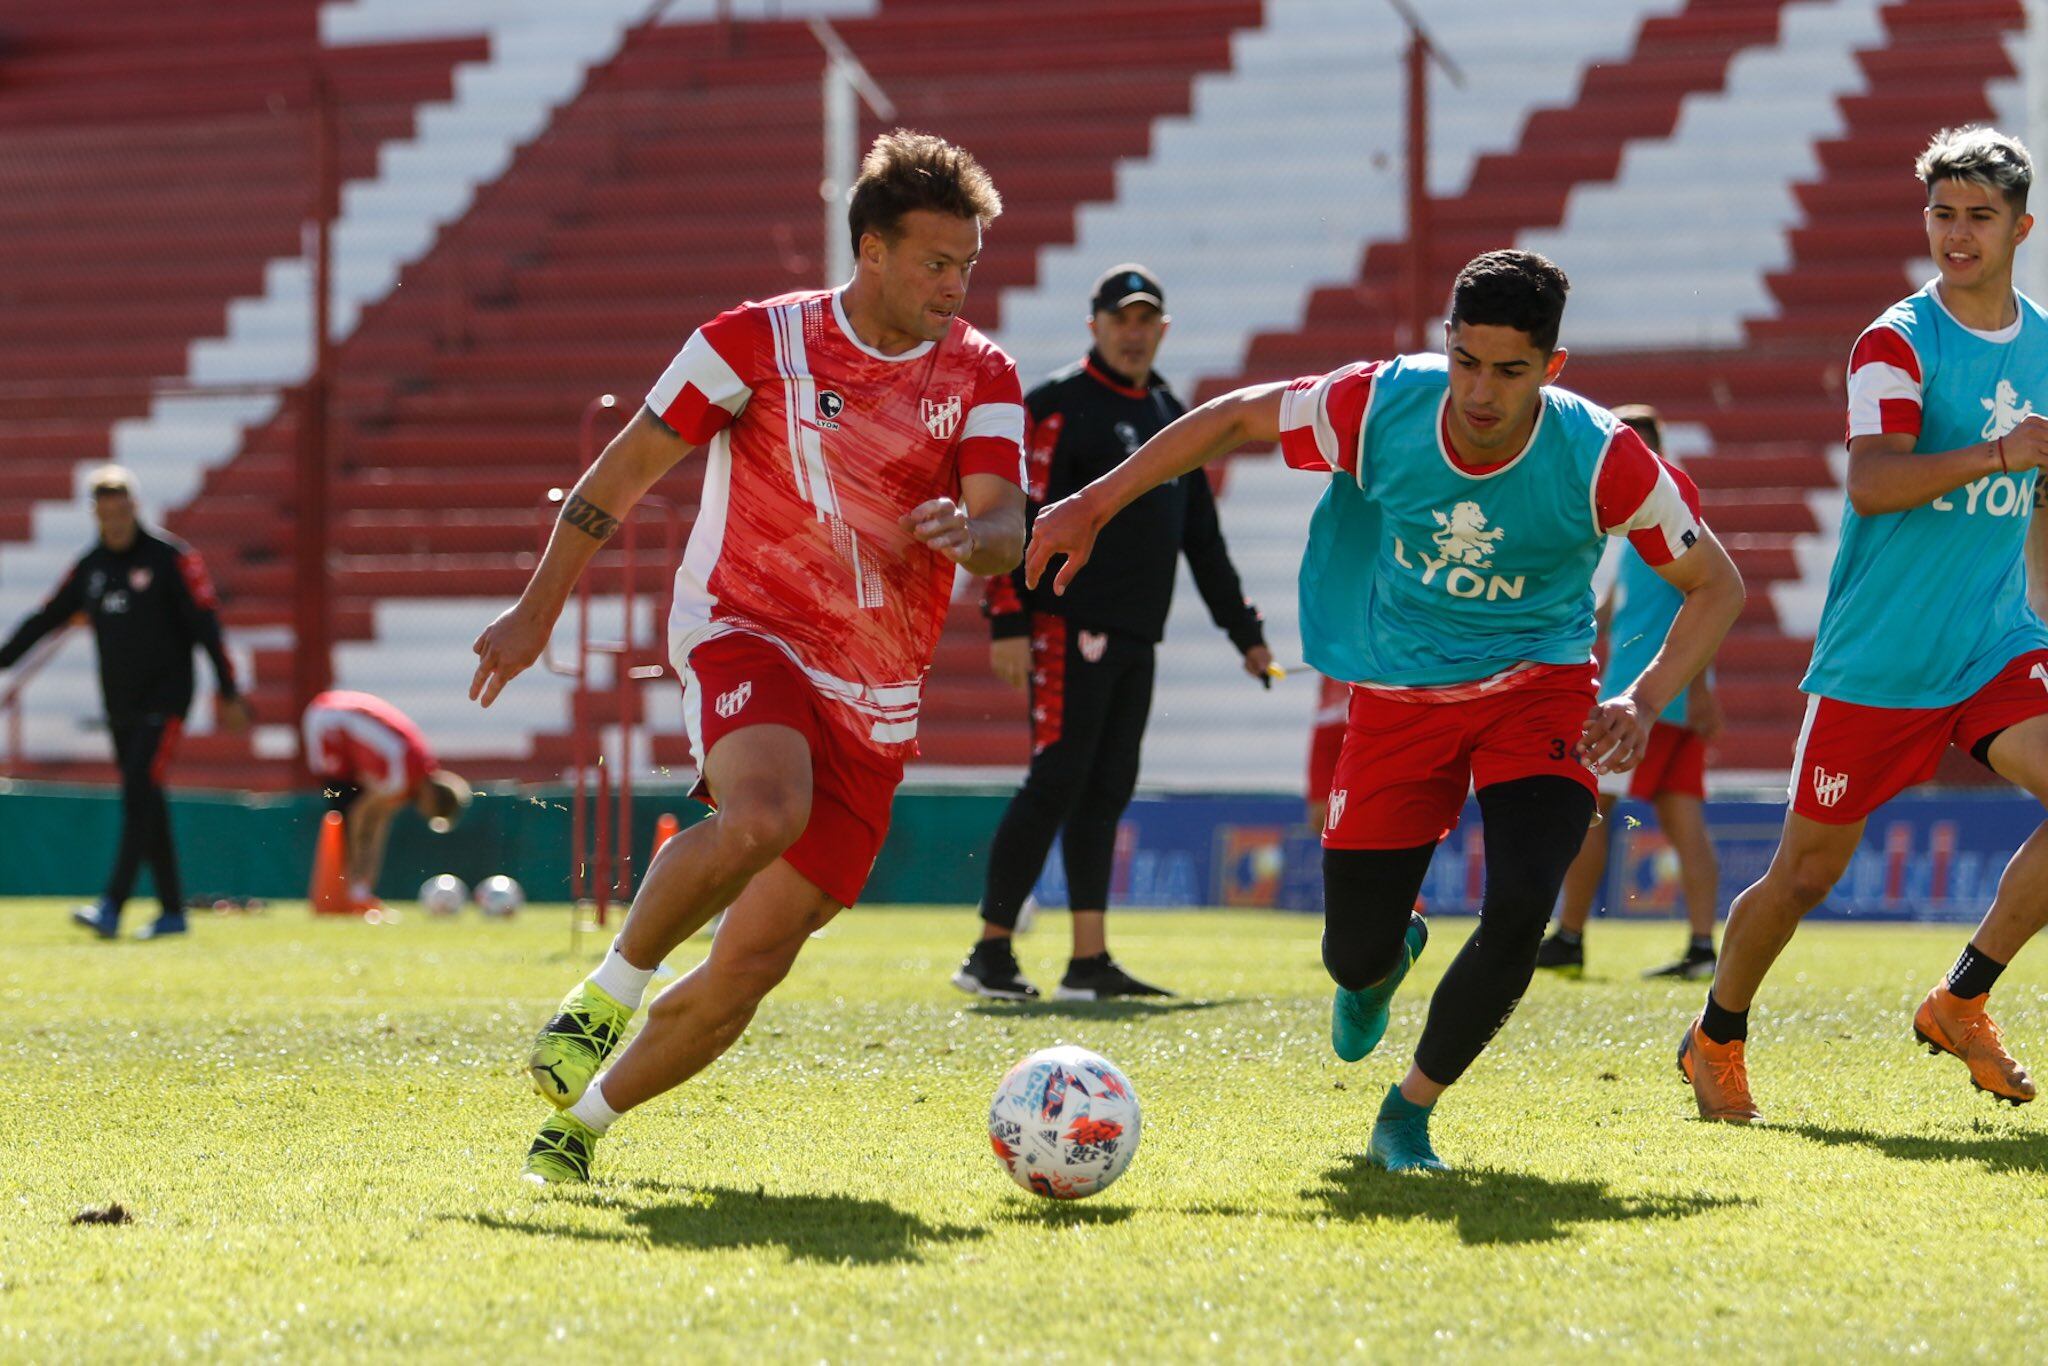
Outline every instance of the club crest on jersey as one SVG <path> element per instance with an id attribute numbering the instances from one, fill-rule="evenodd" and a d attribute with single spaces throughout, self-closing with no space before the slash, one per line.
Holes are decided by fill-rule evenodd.
<path id="1" fill-rule="evenodd" d="M 844 410 L 844 401 L 841 395 L 831 390 L 820 390 L 817 395 L 816 406 L 820 426 L 832 430 L 838 430 L 838 424 L 835 420 Z"/>
<path id="2" fill-rule="evenodd" d="M 1084 660 L 1090 664 L 1100 662 L 1106 649 L 1107 634 L 1083 630 L 1078 633 L 1078 648 Z"/>
<path id="3" fill-rule="evenodd" d="M 729 719 L 740 711 L 751 698 L 751 682 L 747 681 L 720 695 L 715 702 L 715 709 L 720 717 Z"/>
<path id="4" fill-rule="evenodd" d="M 138 592 L 146 591 L 149 587 L 153 580 L 153 571 L 147 566 L 138 566 L 130 570 L 128 578 L 131 590 Z"/>
<path id="5" fill-rule="evenodd" d="M 1815 798 L 1822 807 L 1829 808 L 1836 806 L 1845 794 L 1849 779 L 1848 773 L 1829 774 L 1822 768 L 1816 765 L 1814 770 L 1813 781 Z"/>
<path id="6" fill-rule="evenodd" d="M 1980 399 L 1980 404 L 1987 410 L 1987 417 L 1980 434 L 1981 439 L 1993 440 L 2008 434 L 2026 418 L 2035 414 L 2030 400 L 2021 402 L 2011 381 L 2001 379 L 1997 384 L 1993 397 Z"/>
<path id="7" fill-rule="evenodd" d="M 951 438 L 961 422 L 962 404 L 959 395 L 951 395 L 941 400 L 921 399 L 922 418 L 928 432 L 932 437 L 943 440 Z"/>

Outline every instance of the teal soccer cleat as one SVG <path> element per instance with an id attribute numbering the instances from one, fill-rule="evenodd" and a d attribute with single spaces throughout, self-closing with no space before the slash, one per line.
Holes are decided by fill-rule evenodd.
<path id="1" fill-rule="evenodd" d="M 1355 991 L 1339 987 L 1334 993 L 1331 1033 L 1333 1049 L 1344 1062 L 1357 1062 L 1368 1056 L 1380 1043 L 1388 1026 L 1390 1002 L 1395 992 L 1427 943 L 1428 932 L 1425 920 L 1419 913 L 1411 913 L 1411 921 L 1404 937 L 1404 950 L 1394 969 L 1380 983 Z"/>
<path id="2" fill-rule="evenodd" d="M 1431 1107 L 1417 1105 L 1405 1099 L 1396 1085 L 1390 1091 L 1379 1112 L 1371 1133 L 1367 1155 L 1369 1163 L 1394 1173 L 1448 1171 L 1449 1167 L 1435 1153 L 1429 1139 L 1428 1126 Z"/>

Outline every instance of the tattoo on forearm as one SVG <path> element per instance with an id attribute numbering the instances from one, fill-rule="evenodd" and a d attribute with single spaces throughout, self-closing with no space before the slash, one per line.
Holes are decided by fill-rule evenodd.
<path id="1" fill-rule="evenodd" d="M 610 538 L 620 526 L 620 520 L 581 496 L 573 493 L 568 498 L 559 517 L 561 522 L 584 532 L 593 538 L 602 541 Z"/>

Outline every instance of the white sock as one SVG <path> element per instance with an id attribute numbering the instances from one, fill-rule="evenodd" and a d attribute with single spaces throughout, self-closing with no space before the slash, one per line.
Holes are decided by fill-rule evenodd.
<path id="1" fill-rule="evenodd" d="M 357 900 L 365 901 L 374 899 L 372 888 L 368 882 L 357 881 L 350 884 L 350 895 Z"/>
<path id="2" fill-rule="evenodd" d="M 620 1116 L 620 1112 L 612 1108 L 604 1098 L 603 1089 L 604 1076 L 600 1075 L 592 1081 L 580 1099 L 567 1112 L 598 1134 L 603 1134 Z"/>
<path id="3" fill-rule="evenodd" d="M 631 1011 L 638 1009 L 647 985 L 654 975 L 656 968 L 635 968 L 625 957 L 616 939 L 602 962 L 589 976 L 589 981 Z"/>

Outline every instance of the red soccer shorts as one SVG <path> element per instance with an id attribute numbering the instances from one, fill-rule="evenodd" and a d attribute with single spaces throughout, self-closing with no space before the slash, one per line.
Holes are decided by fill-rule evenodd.
<path id="1" fill-rule="evenodd" d="M 811 807 L 805 831 L 781 858 L 843 907 L 856 903 L 888 833 L 893 795 L 903 776 L 902 759 L 879 754 L 826 711 L 826 702 L 782 649 L 759 637 L 736 632 L 699 644 L 688 656 L 684 673 L 685 722 L 701 773 L 705 757 L 724 735 L 755 725 L 781 725 L 800 732 L 808 743 L 812 765 Z M 695 795 L 716 807 L 716 795 L 701 778 Z"/>
<path id="2" fill-rule="evenodd" d="M 1948 743 L 1970 753 L 1983 740 L 2015 724 L 2048 713 L 2048 650 L 2035 650 L 2012 659 L 1987 685 L 1960 703 L 1938 708 L 1884 708 L 1863 706 L 1817 696 L 1811 697 L 1795 752 L 1789 794 L 1795 813 L 1822 824 L 1843 825 L 1859 822 L 1900 792 L 1931 778 Z"/>
<path id="3" fill-rule="evenodd" d="M 1684 727 L 1660 721 L 1652 726 L 1642 761 L 1626 776 L 1628 796 L 1648 802 L 1668 793 L 1704 799 L 1705 794 L 1706 744 L 1696 732 Z"/>
<path id="4" fill-rule="evenodd" d="M 1338 849 L 1396 849 L 1436 842 L 1456 827 L 1468 789 L 1539 775 L 1565 776 L 1595 791 L 1595 778 L 1575 754 L 1595 698 L 1597 673 L 1589 666 L 1548 671 L 1543 677 L 1493 695 L 1458 702 L 1413 702 L 1354 688 L 1332 786 L 1323 844 Z"/>

